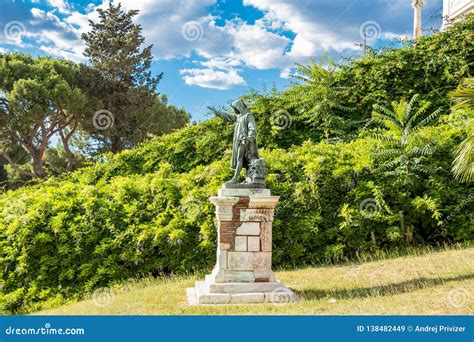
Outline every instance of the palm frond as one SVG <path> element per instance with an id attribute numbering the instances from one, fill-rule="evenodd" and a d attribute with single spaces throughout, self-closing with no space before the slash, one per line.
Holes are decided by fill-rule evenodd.
<path id="1" fill-rule="evenodd" d="M 443 108 L 438 108 L 438 109 L 424 119 L 422 120 L 413 127 L 413 131 L 415 131 L 430 124 L 436 120 L 443 112 Z"/>
<path id="2" fill-rule="evenodd" d="M 402 164 L 402 161 L 400 160 L 394 160 L 396 161 L 391 161 L 385 164 L 385 168 L 388 169 L 393 169 Z"/>
<path id="3" fill-rule="evenodd" d="M 435 152 L 436 148 L 436 146 L 429 144 L 427 144 L 422 150 L 422 155 L 425 156 L 431 155 Z"/>
<path id="4" fill-rule="evenodd" d="M 399 156 L 400 155 L 400 151 L 401 150 L 392 148 L 393 149 L 388 148 L 384 149 L 375 150 L 374 155 L 379 156 L 385 159 L 391 159 Z"/>
<path id="5" fill-rule="evenodd" d="M 420 95 L 419 94 L 415 94 L 411 99 L 406 109 L 406 113 L 404 122 L 406 122 L 406 120 L 410 118 L 411 114 L 413 108 L 417 102 Z"/>
<path id="6" fill-rule="evenodd" d="M 381 141 L 389 143 L 398 144 L 400 143 L 400 140 L 386 134 L 382 134 L 377 132 L 370 132 L 369 135 L 370 136 L 375 139 Z"/>
<path id="7" fill-rule="evenodd" d="M 414 171 L 428 175 L 432 175 L 434 173 L 432 169 L 423 165 L 417 165 L 413 167 L 413 169 Z"/>
<path id="8" fill-rule="evenodd" d="M 433 154 L 435 150 L 434 146 L 433 146 L 430 144 L 426 144 L 425 146 L 421 148 L 419 147 L 415 147 L 411 148 L 408 152 L 408 155 L 411 157 L 422 156 L 428 156 Z"/>
<path id="9" fill-rule="evenodd" d="M 467 107 L 474 107 L 474 77 L 469 78 L 465 78 L 458 89 L 452 91 L 448 94 L 453 100 L 455 104 L 452 109 L 456 110 Z"/>
<path id="10" fill-rule="evenodd" d="M 346 112 L 353 112 L 357 110 L 356 108 L 345 106 L 340 104 L 336 102 L 334 102 L 329 104 L 332 108 L 340 110 Z"/>
<path id="11" fill-rule="evenodd" d="M 391 118 L 394 120 L 398 119 L 397 118 L 395 113 L 389 109 L 383 106 L 376 104 L 373 107 L 375 111 L 378 111 Z"/>
<path id="12" fill-rule="evenodd" d="M 396 126 L 400 128 L 401 128 L 400 123 L 397 119 L 394 112 L 393 112 L 386 108 L 382 106 L 374 105 L 374 110 L 375 110 L 372 114 L 374 121 L 378 122 L 383 124 L 389 128 L 385 123 L 384 120 L 386 120 L 392 123 Z"/>
<path id="13" fill-rule="evenodd" d="M 416 121 L 423 115 L 424 115 L 431 105 L 431 103 L 430 102 L 426 102 L 419 108 L 418 109 L 414 114 L 410 116 L 406 124 L 406 129 L 407 131 L 411 131 L 412 126 L 415 125 Z"/>
<path id="14" fill-rule="evenodd" d="M 474 181 L 474 135 L 472 132 L 457 148 L 454 155 L 454 159 L 452 165 L 452 171 L 454 174 L 455 178 L 462 182 L 468 183 Z"/>

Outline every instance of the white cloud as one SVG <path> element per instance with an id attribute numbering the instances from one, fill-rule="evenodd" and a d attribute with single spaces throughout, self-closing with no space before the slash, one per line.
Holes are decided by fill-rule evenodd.
<path id="1" fill-rule="evenodd" d="M 246 85 L 245 80 L 236 72 L 238 71 L 232 69 L 228 70 L 218 70 L 210 68 L 204 69 L 184 69 L 180 71 L 186 84 L 191 85 L 196 85 L 201 87 L 215 89 L 224 90 L 229 89 L 235 86 Z"/>
<path id="2" fill-rule="evenodd" d="M 72 60 L 72 61 L 80 63 L 80 62 L 84 62 L 84 57 L 83 57 L 79 54 L 73 51 L 69 51 L 64 49 L 61 49 L 56 47 L 44 46 L 40 46 L 40 49 L 50 55 L 57 56 L 66 59 Z"/>
<path id="3" fill-rule="evenodd" d="M 286 79 L 290 77 L 291 72 L 291 68 L 285 68 L 281 70 L 280 75 L 281 78 L 285 78 Z"/>
<path id="4" fill-rule="evenodd" d="M 407 39 L 409 38 L 408 35 L 404 34 L 398 34 L 391 32 L 383 32 L 381 35 L 382 38 L 389 39 Z"/>
<path id="5" fill-rule="evenodd" d="M 216 0 L 182 0 L 178 1 L 170 0 L 145 0 L 141 1 L 131 0 L 123 0 L 121 3 L 125 9 L 138 9 L 140 12 L 136 20 L 143 26 L 143 33 L 147 40 L 146 43 L 154 45 L 153 52 L 156 59 L 170 59 L 183 56 L 189 57 L 194 50 L 202 56 L 210 58 L 210 57 L 223 54 L 232 44 L 232 38 L 225 31 L 223 27 L 216 26 L 215 22 L 215 18 L 208 14 L 208 7 L 214 4 Z M 182 28 L 189 22 L 197 23 L 195 27 L 199 32 L 196 39 L 188 38 Z"/>
<path id="6" fill-rule="evenodd" d="M 212 58 L 208 60 L 203 62 L 200 62 L 200 64 L 208 68 L 214 69 L 227 70 L 232 70 L 237 67 L 241 66 L 243 64 L 238 59 L 226 58 Z"/>
<path id="7" fill-rule="evenodd" d="M 69 16 L 64 19 L 64 22 L 69 25 L 76 30 L 77 33 L 80 34 L 88 32 L 90 29 L 89 20 L 98 20 L 98 15 L 96 11 L 89 13 L 89 15 L 83 14 L 79 12 L 72 12 Z"/>
<path id="8" fill-rule="evenodd" d="M 49 5 L 55 8 L 61 13 L 67 14 L 71 13 L 71 12 L 68 6 L 67 2 L 66 2 L 63 0 L 49 0 L 47 1 Z"/>
<path id="9" fill-rule="evenodd" d="M 225 27 L 227 32 L 233 37 L 234 41 L 233 49 L 228 55 L 241 60 L 248 66 L 258 69 L 268 69 L 288 65 L 288 59 L 285 55 L 285 49 L 291 40 L 283 36 L 268 31 L 257 23 L 253 26 L 239 20 L 235 20 L 226 23 Z"/>
<path id="10" fill-rule="evenodd" d="M 288 55 L 295 58 L 315 56 L 321 54 L 326 50 L 333 49 L 337 51 L 341 51 L 345 49 L 355 50 L 354 40 L 341 33 L 336 27 L 321 24 L 321 11 L 325 6 L 324 1 L 319 3 L 308 1 L 268 0 L 244 0 L 244 4 L 252 6 L 270 14 L 269 18 L 275 18 L 284 23 L 284 28 L 295 33 L 296 35 Z M 348 3 L 346 10 L 351 7 L 354 1 Z M 343 9 L 341 13 L 341 15 L 345 14 Z"/>
<path id="11" fill-rule="evenodd" d="M 39 49 L 51 55 L 72 60 L 78 62 L 84 62 L 85 58 L 82 54 L 84 50 L 84 45 L 80 37 L 80 30 L 67 22 L 67 20 L 63 21 L 51 11 L 47 12 L 37 8 L 32 8 L 31 13 L 33 18 L 30 23 L 34 27 L 39 27 L 40 29 L 26 33 L 27 37 L 35 39 L 37 43 L 41 44 Z"/>

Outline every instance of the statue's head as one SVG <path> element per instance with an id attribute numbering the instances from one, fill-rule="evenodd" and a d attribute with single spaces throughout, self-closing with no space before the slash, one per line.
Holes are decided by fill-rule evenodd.
<path id="1" fill-rule="evenodd" d="M 248 111 L 248 109 L 245 103 L 242 99 L 239 99 L 232 102 L 231 107 L 233 108 L 237 115 L 243 114 L 244 113 Z"/>

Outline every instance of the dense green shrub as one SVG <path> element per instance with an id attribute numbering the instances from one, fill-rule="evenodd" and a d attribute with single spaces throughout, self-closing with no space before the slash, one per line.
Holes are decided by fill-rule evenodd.
<path id="1" fill-rule="evenodd" d="M 410 98 L 415 94 L 421 94 L 433 103 L 434 107 L 448 107 L 450 103 L 447 97 L 448 92 L 456 87 L 462 78 L 474 72 L 473 56 L 474 48 L 474 42 L 471 37 L 474 24 L 474 16 L 472 15 L 463 21 L 447 30 L 433 35 L 420 37 L 416 42 L 410 41 L 406 42 L 403 47 L 391 48 L 384 48 L 375 52 L 367 58 L 350 59 L 348 63 L 342 67 L 339 80 L 341 85 L 349 86 L 354 90 L 351 97 L 350 101 L 364 112 L 369 113 L 374 103 L 388 104 L 401 98 Z"/>
<path id="2" fill-rule="evenodd" d="M 105 156 L 103 162 L 91 165 L 61 179 L 51 179 L 37 185 L 7 192 L 0 197 L 0 306 L 11 312 L 30 310 L 50 298 L 70 298 L 112 282 L 138 276 L 188 272 L 213 266 L 216 234 L 214 209 L 208 200 L 231 174 L 229 163 L 232 127 L 215 118 L 155 139 L 134 150 Z M 429 243 L 434 244 L 473 240 L 474 234 L 472 220 L 472 184 L 459 184 L 450 173 L 453 150 L 465 136 L 466 128 L 446 112 L 434 125 L 421 128 L 413 139 L 413 147 L 431 146 L 433 151 L 415 162 L 431 169 L 423 176 L 412 174 L 408 177 L 393 172 L 377 152 L 391 147 L 387 139 L 374 139 L 369 132 L 390 135 L 375 121 L 345 139 L 320 141 L 321 137 L 296 118 L 293 125 L 284 130 L 276 130 L 269 124 L 272 113 L 280 108 L 296 115 L 295 104 L 283 93 L 274 92 L 266 95 L 249 95 L 260 129 L 259 143 L 264 146 L 262 153 L 269 167 L 268 185 L 274 194 L 281 196 L 274 223 L 274 266 L 301 265 L 318 262 L 335 262 L 384 249 Z M 376 84 L 390 71 L 381 65 L 378 73 L 367 72 Z M 434 76 L 442 87 L 455 87 L 448 78 Z M 387 92 L 377 94 L 381 106 L 392 99 Z M 417 85 L 407 77 L 402 86 Z M 365 62 L 356 62 L 354 68 L 359 70 Z M 400 49 L 400 55 L 410 54 L 406 49 Z M 430 52 L 433 59 L 438 58 L 438 52 Z M 465 55 L 460 65 L 470 62 Z M 384 59 L 385 55 L 373 58 L 374 65 L 378 58 Z"/>
<path id="3" fill-rule="evenodd" d="M 95 169 L 89 168 L 74 180 L 50 181 L 38 186 L 10 192 L 0 197 L 0 219 L 3 225 L 0 235 L 2 282 L 1 304 L 11 311 L 25 308 L 38 301 L 57 295 L 68 297 L 117 280 L 148 274 L 184 273 L 211 266 L 214 259 L 215 237 L 213 206 L 207 200 L 231 174 L 227 157 L 222 160 L 199 166 L 186 173 L 175 172 L 169 163 L 162 163 L 154 172 L 143 175 L 116 176 L 107 181 L 101 180 L 94 184 L 87 184 Z M 377 250 L 426 242 L 433 243 L 472 240 L 473 230 L 469 215 L 472 205 L 464 202 L 470 188 L 458 184 L 449 173 L 449 160 L 431 163 L 441 170 L 421 183 L 411 197 L 402 187 L 394 188 L 393 181 L 374 164 L 373 150 L 379 142 L 366 138 L 361 138 L 349 143 L 308 143 L 287 150 L 275 149 L 262 153 L 270 168 L 268 184 L 272 192 L 281 196 L 274 224 L 274 265 L 300 265 L 317 262 L 336 261 Z M 447 154 L 454 144 L 454 131 L 449 132 L 444 125 L 431 129 L 430 135 L 443 137 L 438 144 L 440 154 Z M 456 214 L 447 221 L 442 221 L 457 210 Z"/>

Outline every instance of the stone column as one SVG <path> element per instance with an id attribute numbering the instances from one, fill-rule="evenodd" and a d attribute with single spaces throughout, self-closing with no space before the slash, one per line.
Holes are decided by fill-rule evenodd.
<path id="1" fill-rule="evenodd" d="M 413 39 L 415 39 L 421 36 L 422 35 L 421 16 L 421 8 L 422 8 L 424 4 L 424 0 L 412 0 L 412 7 L 414 10 L 414 22 L 413 35 Z"/>
<path id="2" fill-rule="evenodd" d="M 297 297 L 291 290 L 275 280 L 275 275 L 272 269 L 272 225 L 275 208 L 280 197 L 271 195 L 269 189 L 261 189 L 249 188 L 243 189 L 235 188 L 233 189 L 220 189 L 218 195 L 210 198 L 216 209 L 218 237 L 216 259 L 216 264 L 211 274 L 206 276 L 205 280 L 196 282 L 195 287 L 188 289 L 188 300 L 191 305 L 202 304 L 257 303 L 270 302 L 276 302 L 280 303 L 296 301 Z"/>

